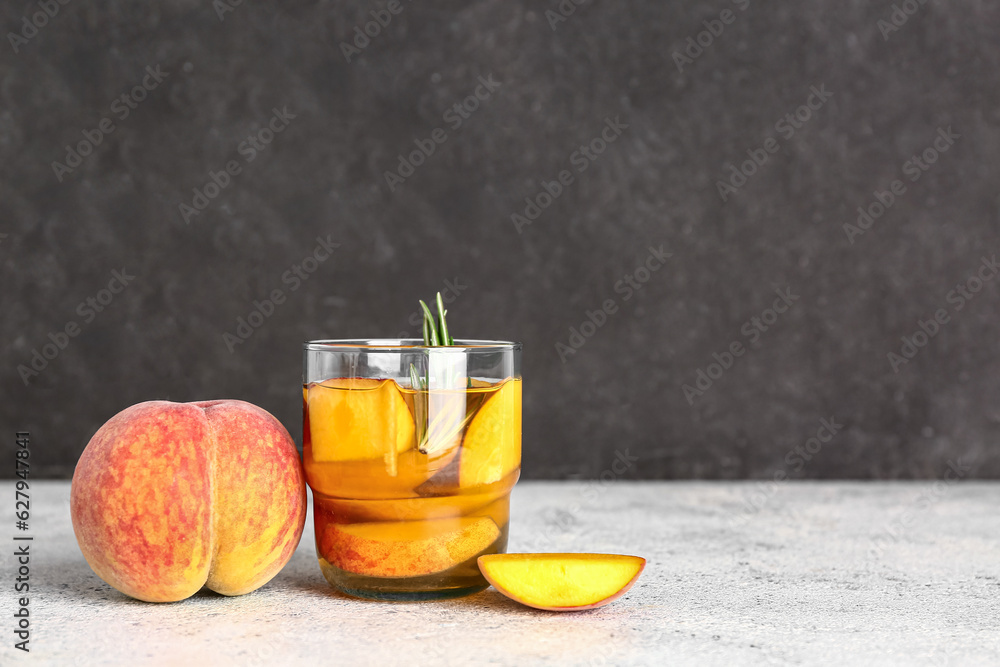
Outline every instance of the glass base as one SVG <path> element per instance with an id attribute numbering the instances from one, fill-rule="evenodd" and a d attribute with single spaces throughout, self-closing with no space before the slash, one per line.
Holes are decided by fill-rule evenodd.
<path id="1" fill-rule="evenodd" d="M 424 601 L 450 599 L 462 597 L 480 592 L 489 587 L 485 586 L 475 586 L 459 588 L 422 591 L 388 591 L 351 589 L 338 586 L 334 587 L 344 594 L 364 599 L 383 601 Z"/>
<path id="2" fill-rule="evenodd" d="M 320 557 L 319 564 L 324 577 L 333 588 L 345 594 L 355 597 L 373 600 L 400 601 L 438 600 L 461 597 L 479 592 L 489 587 L 488 583 L 479 571 L 474 560 L 432 575 L 393 578 L 365 576 L 347 572 L 329 564 Z M 496 553 L 494 548 L 489 552 Z"/>

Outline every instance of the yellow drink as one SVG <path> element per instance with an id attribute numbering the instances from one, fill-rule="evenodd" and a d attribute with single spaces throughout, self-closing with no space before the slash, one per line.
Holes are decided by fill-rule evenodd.
<path id="1" fill-rule="evenodd" d="M 465 389 L 415 389 L 391 379 L 334 378 L 304 385 L 304 460 L 307 479 L 313 491 L 317 550 L 323 575 L 336 589 L 366 597 L 401 599 L 462 595 L 488 586 L 476 564 L 477 556 L 505 551 L 509 516 L 509 495 L 519 475 L 521 444 L 521 379 L 512 377 L 497 383 L 470 379 Z"/>

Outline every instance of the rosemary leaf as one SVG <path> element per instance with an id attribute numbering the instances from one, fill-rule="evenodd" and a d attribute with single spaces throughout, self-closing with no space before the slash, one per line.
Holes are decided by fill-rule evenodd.
<path id="1" fill-rule="evenodd" d="M 438 292 L 436 296 L 436 303 L 439 315 L 439 330 L 441 333 L 442 345 L 451 345 L 452 341 L 449 335 L 445 317 L 447 313 L 444 307 L 443 300 L 440 292 Z"/>
<path id="2" fill-rule="evenodd" d="M 429 328 L 430 332 L 429 342 L 428 345 L 433 346 L 438 346 L 442 345 L 434 318 L 426 303 L 421 299 L 419 303 L 424 312 L 425 321 L 425 326 Z"/>
<path id="3" fill-rule="evenodd" d="M 419 446 L 423 445 L 423 442 L 426 437 L 427 415 L 427 394 L 421 391 L 421 379 L 414 364 L 410 363 L 410 375 L 412 388 L 414 391 L 414 406 L 416 433 L 416 440 Z"/>

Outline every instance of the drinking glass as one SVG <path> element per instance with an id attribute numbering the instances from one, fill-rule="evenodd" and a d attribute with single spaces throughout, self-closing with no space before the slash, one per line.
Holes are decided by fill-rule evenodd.
<path id="1" fill-rule="evenodd" d="M 477 567 L 477 556 L 505 552 L 508 537 L 510 493 L 520 473 L 521 433 L 521 404 L 520 343 L 458 339 L 452 346 L 425 346 L 418 339 L 384 339 L 380 340 L 318 340 L 304 344 L 304 467 L 313 496 L 316 543 L 321 570 L 331 586 L 349 595 L 374 599 L 407 600 L 455 597 L 483 590 L 488 585 Z"/>

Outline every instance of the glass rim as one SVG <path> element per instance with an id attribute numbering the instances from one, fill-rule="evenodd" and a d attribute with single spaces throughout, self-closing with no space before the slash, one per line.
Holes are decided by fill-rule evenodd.
<path id="1" fill-rule="evenodd" d="M 422 350 L 429 350 L 445 352 L 450 351 L 463 351 L 467 350 L 486 351 L 521 350 L 522 346 L 521 342 L 480 339 L 455 339 L 455 344 L 450 346 L 432 346 L 424 345 L 422 338 L 364 338 L 360 339 L 324 339 L 308 341 L 303 344 L 303 351 L 325 352 L 340 352 L 352 350 L 364 350 L 376 352 L 410 352 Z"/>

